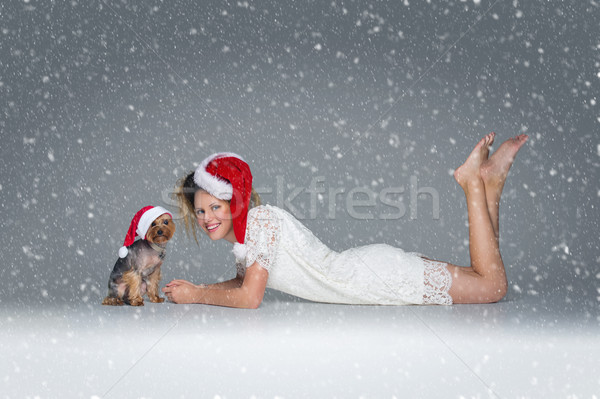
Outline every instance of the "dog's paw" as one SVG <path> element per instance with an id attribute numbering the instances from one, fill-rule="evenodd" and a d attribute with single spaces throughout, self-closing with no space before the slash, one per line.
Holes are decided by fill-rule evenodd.
<path id="1" fill-rule="evenodd" d="M 164 298 L 160 297 L 156 296 L 158 297 L 150 298 L 150 302 L 155 303 L 162 303 L 166 300 Z"/>
<path id="2" fill-rule="evenodd" d="M 102 305 L 115 306 L 120 306 L 124 305 L 124 301 L 119 298 L 111 297 L 107 297 L 103 300 Z"/>
<path id="3" fill-rule="evenodd" d="M 144 304 L 143 299 L 139 298 L 135 298 L 135 299 L 130 300 L 130 305 L 133 306 L 144 306 Z"/>

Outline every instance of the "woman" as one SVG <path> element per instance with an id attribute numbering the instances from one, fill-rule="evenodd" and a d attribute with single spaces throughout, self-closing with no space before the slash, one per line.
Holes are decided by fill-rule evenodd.
<path id="1" fill-rule="evenodd" d="M 464 267 L 429 259 L 416 253 L 409 253 L 385 244 L 368 245 L 337 253 L 328 248 L 286 210 L 267 205 L 263 206 L 252 187 L 252 176 L 248 166 L 237 154 L 225 153 L 210 155 L 195 171 L 180 181 L 178 195 L 181 211 L 190 216 L 185 218 L 186 229 L 195 236 L 195 223 L 213 240 L 224 239 L 234 244 L 237 272 L 235 279 L 216 284 L 196 285 L 184 280 L 172 280 L 163 290 L 169 300 L 176 303 L 200 303 L 241 308 L 257 308 L 262 301 L 266 286 L 313 301 L 333 303 L 394 305 L 419 304 L 488 303 L 500 301 L 507 293 L 507 282 L 504 265 L 499 250 L 499 202 L 506 178 L 515 156 L 529 136 L 520 135 L 504 142 L 492 156 L 487 158 L 496 134 L 490 133 L 480 140 L 465 162 L 454 173 L 455 179 L 463 189 L 467 200 L 471 267 Z"/>

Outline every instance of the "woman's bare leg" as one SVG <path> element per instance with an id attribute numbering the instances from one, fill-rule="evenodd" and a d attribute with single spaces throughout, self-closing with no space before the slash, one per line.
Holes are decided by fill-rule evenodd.
<path id="1" fill-rule="evenodd" d="M 501 281 L 505 280 L 503 263 L 500 255 L 498 243 L 487 207 L 487 201 L 484 183 L 480 173 L 481 164 L 486 160 L 489 152 L 489 145 L 493 142 L 494 134 L 489 134 L 480 141 L 464 163 L 454 173 L 454 177 L 465 193 L 467 204 L 469 228 L 469 244 L 472 271 L 487 280 Z"/>
<path id="2" fill-rule="evenodd" d="M 490 158 L 485 170 L 488 187 L 487 191 L 481 172 L 482 165 L 488 160 L 489 146 L 493 141 L 495 134 L 489 134 L 479 142 L 464 164 L 455 171 L 455 178 L 465 193 L 468 211 L 471 267 L 462 267 L 448 264 L 448 268 L 454 278 L 449 293 L 455 303 L 483 303 L 496 302 L 505 296 L 507 289 L 507 281 L 503 262 L 500 253 L 497 233 L 498 221 L 497 217 L 499 200 L 504 181 L 497 176 L 506 176 L 518 147 L 509 158 L 509 152 L 504 150 L 497 155 L 495 159 Z M 526 141 L 526 136 L 518 140 L 523 140 L 519 147 Z M 492 208 L 491 212 L 487 209 L 490 204 Z M 490 201 L 485 195 L 490 195 Z M 495 223 L 491 222 L 494 216 Z"/>
<path id="3" fill-rule="evenodd" d="M 502 192 L 509 170 L 519 149 L 528 139 L 527 135 L 522 134 L 507 140 L 495 151 L 491 157 L 482 162 L 480 169 L 481 176 L 484 182 L 488 210 L 495 234 L 497 239 L 499 236 L 499 205 Z"/>

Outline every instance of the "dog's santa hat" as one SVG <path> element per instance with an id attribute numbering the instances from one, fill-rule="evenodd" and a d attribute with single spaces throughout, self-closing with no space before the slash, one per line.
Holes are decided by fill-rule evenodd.
<path id="1" fill-rule="evenodd" d="M 246 230 L 247 216 L 252 190 L 252 175 L 249 167 L 242 157 L 234 153 L 225 152 L 213 154 L 203 160 L 194 173 L 194 181 L 199 187 L 218 199 L 230 201 L 230 208 L 234 233 L 237 241 L 234 245 L 233 251 L 237 258 L 245 257 L 246 248 L 244 244 Z"/>
<path id="2" fill-rule="evenodd" d="M 165 209 L 159 206 L 146 206 L 137 212 L 132 220 L 123 245 L 118 252 L 120 258 L 125 258 L 128 253 L 127 247 L 133 244 L 138 236 L 142 239 L 146 239 L 146 234 L 153 221 L 160 216 L 164 214 L 167 214 L 172 217 L 171 213 Z"/>

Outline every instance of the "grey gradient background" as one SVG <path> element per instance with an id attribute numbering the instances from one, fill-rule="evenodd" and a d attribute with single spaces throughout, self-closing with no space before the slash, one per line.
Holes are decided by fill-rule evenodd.
<path id="1" fill-rule="evenodd" d="M 241 154 L 250 164 L 264 202 L 278 205 L 297 188 L 306 190 L 314 177 L 322 176 L 325 191 L 314 218 L 307 216 L 311 197 L 304 191 L 292 201 L 303 221 L 320 239 L 337 251 L 379 241 L 462 265 L 469 264 L 465 197 L 451 175 L 483 134 L 496 131 L 498 143 L 521 132 L 531 135 L 511 170 L 501 206 L 501 247 L 511 286 L 507 300 L 530 296 L 557 300 L 562 310 L 587 307 L 597 316 L 600 255 L 598 249 L 600 50 L 599 7 L 597 2 L 452 1 L 302 2 L 140 2 L 132 1 L 46 2 L 30 0 L 0 3 L 0 195 L 2 256 L 0 302 L 4 305 L 56 303 L 97 305 L 105 293 L 106 282 L 134 212 L 147 203 L 174 209 L 168 195 L 177 180 L 212 152 L 229 151 Z M 163 269 L 164 283 L 175 277 L 203 283 L 234 276 L 233 257 L 228 243 L 214 243 L 203 237 L 199 246 L 185 236 L 180 224 Z M 409 187 L 411 175 L 418 178 L 418 187 L 431 187 L 440 194 L 439 218 L 434 217 L 432 197 L 420 195 L 416 218 L 410 218 L 410 197 L 397 198 L 407 207 L 404 217 L 387 221 L 377 216 L 395 210 L 381 203 L 367 210 L 375 217 L 364 221 L 349 216 L 343 195 L 337 199 L 335 216 L 330 218 L 328 189 L 370 188 Z M 286 297 L 268 292 L 267 300 Z"/>
<path id="2" fill-rule="evenodd" d="M 120 398 L 141 397 L 328 397 L 585 398 L 599 396 L 600 256 L 598 249 L 600 82 L 600 6 L 597 1 L 327 1 L 323 2 L 185 1 L 25 1 L 0 2 L 0 202 L 2 258 L 0 273 L 0 397 Z M 174 209 L 169 196 L 176 181 L 214 151 L 233 151 L 247 158 L 264 201 L 293 211 L 320 239 L 337 251 L 378 241 L 462 265 L 469 264 L 466 203 L 452 176 L 479 138 L 495 130 L 498 143 L 521 132 L 531 135 L 509 174 L 500 213 L 501 248 L 511 288 L 503 302 L 489 305 L 370 307 L 309 303 L 270 290 L 257 311 L 197 305 L 147 304 L 142 308 L 100 306 L 108 278 L 134 212 L 148 203 Z M 204 283 L 234 277 L 232 245 L 203 238 L 198 247 L 179 227 L 163 268 L 163 284 L 176 277 Z M 352 191 L 392 189 L 405 189 L 396 199 L 405 209 L 403 217 L 389 221 L 381 217 L 397 210 L 376 200 L 376 206 L 355 209 L 373 218 L 354 218 L 345 200 Z M 422 194 L 411 204 L 411 181 L 417 189 L 433 191 L 439 196 L 439 218 L 431 195 Z M 311 215 L 310 184 L 320 179 L 322 194 Z M 334 201 L 329 190 L 345 190 Z"/>

